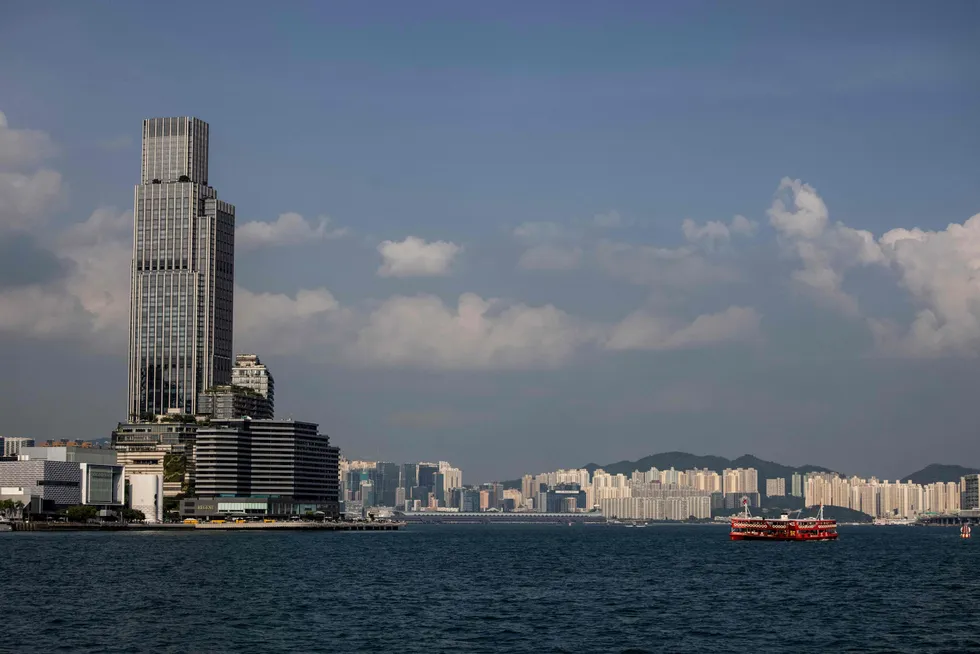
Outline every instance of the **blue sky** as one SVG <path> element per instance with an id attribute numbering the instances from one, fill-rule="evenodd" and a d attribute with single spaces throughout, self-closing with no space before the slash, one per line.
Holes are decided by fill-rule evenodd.
<path id="1" fill-rule="evenodd" d="M 23 180 L 53 170 L 60 180 L 28 202 L 0 183 L 0 253 L 19 253 L 0 265 L 0 349 L 26 381 L 0 399 L 0 434 L 49 436 L 75 428 L 88 437 L 104 436 L 125 410 L 125 351 L 117 338 L 127 290 L 126 217 L 138 177 L 140 120 L 149 116 L 194 115 L 211 123 L 211 184 L 237 208 L 239 225 L 260 224 L 239 238 L 236 346 L 258 350 L 276 371 L 282 411 L 321 423 L 348 455 L 403 460 L 448 457 L 478 480 L 678 449 L 734 456 L 742 453 L 884 476 L 907 473 L 933 460 L 979 465 L 975 420 L 966 391 L 978 381 L 969 364 L 980 346 L 980 292 L 973 281 L 972 229 L 946 229 L 980 212 L 978 6 L 970 2 L 923 3 L 374 3 L 360 6 L 305 3 L 50 3 L 9 7 L 0 30 L 0 106 L 10 138 L 0 172 Z M 501 299 L 484 313 L 486 332 L 467 330 L 460 295 Z M 803 229 L 813 197 L 826 214 L 816 231 Z M 68 409 L 63 415 L 38 415 L 54 396 Z M 790 208 L 782 221 L 773 208 L 774 193 Z M 277 219 L 297 213 L 292 233 Z M 925 238 L 894 231 L 919 227 Z M 282 325 L 266 314 L 292 316 Z M 99 383 L 76 385 L 91 373 Z"/>

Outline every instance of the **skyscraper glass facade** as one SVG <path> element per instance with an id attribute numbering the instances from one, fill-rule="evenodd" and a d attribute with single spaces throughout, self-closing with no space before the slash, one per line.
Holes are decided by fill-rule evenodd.
<path id="1" fill-rule="evenodd" d="M 144 120 L 141 183 L 135 188 L 130 330 L 129 413 L 133 421 L 147 414 L 163 414 L 171 410 L 195 414 L 198 394 L 212 386 L 231 382 L 235 207 L 218 199 L 216 191 L 208 185 L 208 124 L 195 118 L 179 117 Z"/>

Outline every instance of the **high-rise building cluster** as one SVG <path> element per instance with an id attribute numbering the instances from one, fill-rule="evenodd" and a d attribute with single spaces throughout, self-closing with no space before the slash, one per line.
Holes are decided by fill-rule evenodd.
<path id="1" fill-rule="evenodd" d="M 954 513 L 963 508 L 975 508 L 963 504 L 960 497 L 967 492 L 967 476 L 960 482 L 940 482 L 928 484 L 883 481 L 875 478 L 865 479 L 855 476 L 848 478 L 832 473 L 811 472 L 804 475 L 802 481 L 805 504 L 811 506 L 820 504 L 850 508 L 874 517 L 891 518 L 913 518 L 918 515 L 928 513 Z"/>
<path id="2" fill-rule="evenodd" d="M 349 461 L 341 459 L 341 498 L 349 506 L 360 506 L 365 510 L 382 507 L 400 511 L 512 512 L 559 513 L 597 512 L 609 517 L 631 520 L 679 520 L 709 518 L 714 508 L 734 507 L 744 498 L 749 498 L 753 505 L 758 505 L 757 472 L 753 469 L 726 470 L 721 473 L 705 469 L 634 471 L 630 476 L 607 473 L 603 470 L 563 469 L 522 477 L 520 488 L 505 488 L 500 482 L 463 486 L 461 472 L 447 462 L 399 464 L 374 461 Z"/>
<path id="3" fill-rule="evenodd" d="M 462 471 L 445 461 L 397 464 L 390 462 L 340 459 L 341 498 L 348 506 L 373 507 L 383 507 L 401 510 L 416 510 L 458 507 L 460 502 L 453 492 L 463 488 Z"/>
<path id="4" fill-rule="evenodd" d="M 135 188 L 130 310 L 127 419 L 112 431 L 112 448 L 77 455 L 112 462 L 112 473 L 130 486 L 133 505 L 156 520 L 165 501 L 177 502 L 183 516 L 316 514 L 338 516 L 338 451 L 314 423 L 274 419 L 275 385 L 272 374 L 255 353 L 233 356 L 233 318 L 235 257 L 235 206 L 221 200 L 209 181 L 209 124 L 192 117 L 168 117 L 143 120 L 140 182 Z M 89 467 L 92 493 L 86 491 L 86 470 L 74 471 L 51 459 L 57 448 L 32 448 L 33 442 L 14 438 L 4 444 L 4 457 L 24 459 L 2 462 L 5 471 L 20 470 L 14 478 L 37 482 L 39 501 L 31 506 L 38 511 L 54 510 L 69 500 L 110 497 L 104 489 L 106 471 Z"/>

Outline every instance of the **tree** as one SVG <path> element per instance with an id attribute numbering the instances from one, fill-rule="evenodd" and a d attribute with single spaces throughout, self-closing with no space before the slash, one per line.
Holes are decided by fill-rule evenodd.
<path id="1" fill-rule="evenodd" d="M 22 517 L 23 510 L 25 505 L 22 502 L 9 499 L 0 501 L 0 515 L 6 518 L 18 518 Z"/>
<path id="2" fill-rule="evenodd" d="M 77 522 L 83 522 L 96 516 L 98 512 L 96 508 L 97 507 L 80 505 L 81 506 L 73 506 L 66 509 L 65 514 L 70 521 Z"/>
<path id="3" fill-rule="evenodd" d="M 122 517 L 127 521 L 141 521 L 145 520 L 145 514 L 141 511 L 129 508 L 124 508 L 122 511 Z"/>

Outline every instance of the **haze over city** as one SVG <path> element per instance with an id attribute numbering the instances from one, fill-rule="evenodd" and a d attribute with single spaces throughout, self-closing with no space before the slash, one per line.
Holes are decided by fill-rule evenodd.
<path id="1" fill-rule="evenodd" d="M 0 35 L 0 360 L 11 365 L 0 394 L 0 435 L 103 439 L 126 414 L 126 365 L 133 238 L 133 188 L 139 181 L 141 124 L 152 116 L 195 116 L 210 123 L 210 182 L 236 207 L 234 352 L 257 352 L 277 375 L 277 415 L 315 421 L 347 457 L 394 461 L 451 460 L 474 482 L 676 450 L 732 457 L 748 452 L 789 465 L 818 464 L 841 472 L 895 478 L 934 462 L 980 465 L 974 390 L 980 382 L 980 289 L 974 276 L 980 242 L 978 13 L 976 3 L 945 3 L 942 13 L 909 3 L 823 3 L 811 6 L 639 5 L 560 3 L 469 5 L 432 3 L 365 8 L 242 4 L 194 5 L 194 18 L 175 32 L 146 28 L 146 12 L 158 4 L 137 3 L 7 7 Z"/>

